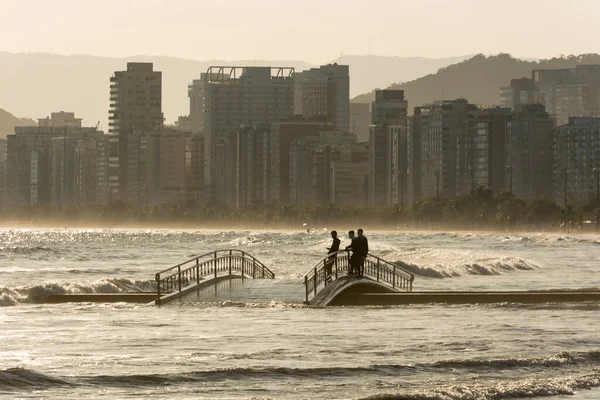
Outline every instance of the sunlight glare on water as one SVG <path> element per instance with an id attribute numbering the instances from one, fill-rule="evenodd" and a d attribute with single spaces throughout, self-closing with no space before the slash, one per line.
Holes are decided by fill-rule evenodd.
<path id="1" fill-rule="evenodd" d="M 448 306 L 357 307 L 314 309 L 277 302 L 250 304 L 223 301 L 204 304 L 174 304 L 158 308 L 152 305 L 75 303 L 54 305 L 40 303 L 50 293 L 152 291 L 154 273 L 198 254 L 221 248 L 240 248 L 256 256 L 275 272 L 277 279 L 299 279 L 325 252 L 330 240 L 327 233 L 241 231 L 98 230 L 1 230 L 0 272 L 3 278 L 0 284 L 0 397 L 24 397 L 31 393 L 43 398 L 292 398 L 360 398 L 497 399 L 502 398 L 597 399 L 600 382 L 600 344 L 595 323 L 600 307 L 595 303 L 522 305 L 512 304 Z M 415 274 L 415 290 L 510 290 L 599 288 L 600 242 L 596 235 L 367 232 L 372 252 L 388 260 L 402 262 Z"/>

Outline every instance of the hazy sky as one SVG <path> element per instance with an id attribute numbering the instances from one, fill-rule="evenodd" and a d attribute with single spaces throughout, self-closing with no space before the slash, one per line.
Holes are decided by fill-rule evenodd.
<path id="1" fill-rule="evenodd" d="M 217 59 L 233 60 L 246 59 L 300 59 L 314 63 L 326 62 L 342 54 L 372 54 L 385 55 L 439 57 L 477 53 L 491 54 L 509 52 L 516 56 L 542 58 L 561 54 L 599 52 L 600 48 L 600 0 L 294 0 L 9 0 L 0 0 L 0 51 L 19 52 L 47 52 L 63 54 L 86 54 L 108 56 L 163 55 L 202 60 Z"/>

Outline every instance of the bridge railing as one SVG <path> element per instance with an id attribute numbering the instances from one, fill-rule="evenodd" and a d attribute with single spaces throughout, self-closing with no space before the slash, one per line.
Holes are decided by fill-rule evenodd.
<path id="1" fill-rule="evenodd" d="M 324 257 L 315 264 L 304 276 L 305 294 L 306 304 L 323 288 L 333 281 L 348 274 L 350 263 L 350 251 L 342 250 Z M 408 292 L 412 291 L 412 284 L 414 280 L 414 275 L 396 264 L 387 261 L 369 253 L 364 261 L 363 275 L 373 280 L 381 283 L 397 291 L 403 290 Z"/>
<path id="2" fill-rule="evenodd" d="M 160 301 L 161 296 L 176 292 L 181 292 L 183 288 L 195 282 L 199 284 L 201 279 L 212 277 L 216 278 L 220 276 L 233 275 L 240 275 L 246 277 L 258 279 L 274 279 L 274 273 L 268 269 L 265 265 L 253 256 L 241 250 L 230 249 L 215 251 L 198 256 L 159 272 L 155 276 L 157 287 L 157 297 Z"/>

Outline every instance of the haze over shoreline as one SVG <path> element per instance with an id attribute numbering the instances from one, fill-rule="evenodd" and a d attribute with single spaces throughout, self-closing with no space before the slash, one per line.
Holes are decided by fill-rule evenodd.
<path id="1" fill-rule="evenodd" d="M 296 232 L 303 233 L 310 229 L 310 234 L 322 234 L 327 236 L 331 230 L 336 230 L 344 239 L 348 230 L 355 230 L 362 226 L 366 233 L 371 232 L 383 233 L 388 232 L 402 233 L 451 234 L 455 233 L 466 234 L 502 234 L 506 235 L 535 234 L 562 236 L 599 236 L 592 230 L 576 230 L 565 232 L 560 230 L 542 229 L 516 229 L 506 230 L 494 228 L 486 229 L 480 227 L 471 229 L 467 227 L 437 228 L 433 227 L 429 229 L 421 227 L 415 228 L 408 226 L 400 226 L 395 229 L 391 227 L 380 227 L 366 223 L 358 223 L 354 224 L 346 223 L 333 223 L 316 226 L 304 227 L 300 223 L 297 228 L 289 224 L 221 224 L 211 223 L 203 224 L 182 222 L 178 223 L 167 222 L 161 223 L 125 223 L 105 224 L 90 222 L 70 223 L 60 224 L 56 222 L 41 223 L 37 222 L 26 222 L 4 221 L 0 223 L 0 230 L 26 230 L 30 229 L 39 230 L 132 230 L 196 231 L 225 232 L 229 231 L 286 232 Z"/>

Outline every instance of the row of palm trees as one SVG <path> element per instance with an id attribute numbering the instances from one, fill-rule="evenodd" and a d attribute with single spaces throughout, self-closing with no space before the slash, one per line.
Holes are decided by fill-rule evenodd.
<path id="1" fill-rule="evenodd" d="M 313 227 L 325 227 L 334 224 L 347 224 L 387 228 L 451 228 L 482 229 L 515 228 L 550 229 L 561 227 L 577 228 L 586 222 L 596 223 L 600 217 L 600 198 L 578 207 L 571 206 L 561 207 L 551 201 L 543 200 L 527 201 L 515 197 L 509 190 L 494 194 L 489 188 L 479 187 L 468 194 L 450 199 L 442 197 L 419 201 L 405 208 L 399 205 L 391 207 L 345 207 L 328 204 L 301 206 L 286 204 L 259 204 L 247 209 L 233 209 L 223 204 L 215 203 L 198 206 L 182 203 L 160 205 L 150 209 L 128 206 L 122 203 L 86 208 L 69 207 L 63 208 L 50 207 L 26 208 L 12 212 L 0 214 L 5 219 L 37 221 L 91 221 L 115 224 L 132 222 L 140 223 L 227 224 L 233 227 L 253 226 L 295 228 L 304 226 Z"/>

